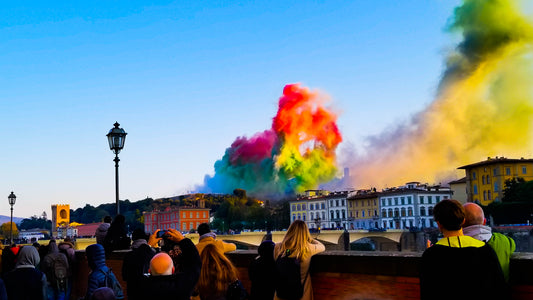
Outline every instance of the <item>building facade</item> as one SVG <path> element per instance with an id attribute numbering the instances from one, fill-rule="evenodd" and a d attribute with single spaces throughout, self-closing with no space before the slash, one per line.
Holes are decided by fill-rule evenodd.
<path id="1" fill-rule="evenodd" d="M 348 191 L 340 191 L 338 192 L 331 192 L 328 196 L 326 200 L 328 204 L 327 206 L 328 210 L 329 220 L 329 229 L 349 229 L 348 208 L 347 199 Z"/>
<path id="2" fill-rule="evenodd" d="M 52 216 L 52 236 L 57 238 L 58 234 L 59 228 L 63 226 L 67 226 L 70 222 L 70 208 L 69 204 L 53 204 L 52 206 L 51 204 Z"/>
<path id="3" fill-rule="evenodd" d="M 506 179 L 518 178 L 522 178 L 527 181 L 533 180 L 533 159 L 511 159 L 503 157 L 496 157 L 494 158 L 488 157 L 487 160 L 460 167 L 457 169 L 464 169 L 466 174 L 466 190 L 468 202 L 475 202 L 485 206 L 495 201 L 497 202 L 501 200 Z"/>
<path id="4" fill-rule="evenodd" d="M 453 198 L 453 199 L 457 200 L 462 203 L 466 203 L 468 198 L 467 195 L 466 181 L 466 177 L 453 181 L 449 182 L 450 189 L 452 190 Z"/>
<path id="5" fill-rule="evenodd" d="M 416 182 L 411 182 L 402 187 L 386 189 L 380 192 L 379 199 L 381 214 L 381 229 L 417 229 L 437 227 L 433 219 L 433 207 L 442 200 L 451 198 L 452 192 L 449 187 L 434 186 L 430 186 Z"/>
<path id="6" fill-rule="evenodd" d="M 348 209 L 349 229 L 369 229 L 380 228 L 379 215 L 379 193 L 374 189 L 369 190 L 359 190 L 351 192 L 347 197 Z"/>
<path id="7" fill-rule="evenodd" d="M 298 220 L 302 220 L 306 222 L 309 228 L 314 229 L 332 229 L 349 228 L 349 222 L 347 208 L 347 199 L 348 191 L 331 192 L 324 190 L 307 190 L 304 195 L 298 196 L 296 200 L 290 201 L 290 210 L 291 222 Z"/>
<path id="8" fill-rule="evenodd" d="M 320 229 L 328 227 L 327 206 L 326 198 L 330 191 L 320 190 L 307 190 L 304 195 L 298 196 L 296 200 L 290 201 L 290 214 L 291 222 L 298 220 L 305 221 L 309 228 L 314 229 Z"/>
<path id="9" fill-rule="evenodd" d="M 145 231 L 146 233 L 154 233 L 156 229 L 167 230 L 171 228 L 183 232 L 188 232 L 197 228 L 200 223 L 209 223 L 210 209 L 197 207 L 168 207 L 162 211 L 143 212 Z"/>

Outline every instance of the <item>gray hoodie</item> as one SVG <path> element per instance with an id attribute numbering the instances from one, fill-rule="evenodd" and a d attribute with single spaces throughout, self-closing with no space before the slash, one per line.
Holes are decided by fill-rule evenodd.
<path id="1" fill-rule="evenodd" d="M 463 231 L 464 235 L 469 236 L 481 241 L 487 242 L 492 236 L 492 231 L 490 227 L 489 226 L 481 225 L 473 225 L 465 227 L 464 226 Z"/>
<path id="2" fill-rule="evenodd" d="M 38 265 L 40 261 L 40 257 L 36 248 L 32 246 L 25 246 L 20 249 L 17 260 L 16 267 L 14 268 L 34 268 Z"/>

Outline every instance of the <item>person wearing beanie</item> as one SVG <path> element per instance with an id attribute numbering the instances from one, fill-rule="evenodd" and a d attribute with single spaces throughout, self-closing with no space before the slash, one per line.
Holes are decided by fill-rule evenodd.
<path id="1" fill-rule="evenodd" d="M 198 226 L 197 231 L 199 235 L 199 241 L 196 246 L 200 254 L 201 254 L 206 245 L 210 244 L 214 244 L 217 248 L 222 253 L 230 252 L 236 250 L 236 245 L 233 243 L 227 243 L 223 241 L 216 239 L 216 235 L 213 231 L 212 233 L 209 226 L 207 223 L 203 223 Z"/>
<path id="2" fill-rule="evenodd" d="M 445 199 L 436 204 L 433 211 L 435 221 L 444 237 L 434 245 L 425 250 L 422 256 L 420 275 L 420 291 L 422 300 L 431 299 L 507 299 L 509 295 L 505 295 L 505 280 L 495 252 L 490 246 L 483 242 L 463 234 L 462 226 L 465 221 L 465 211 L 460 201 Z"/>

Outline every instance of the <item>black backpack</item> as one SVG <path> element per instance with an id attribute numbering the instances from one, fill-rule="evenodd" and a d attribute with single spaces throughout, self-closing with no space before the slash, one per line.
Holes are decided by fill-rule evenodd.
<path id="1" fill-rule="evenodd" d="M 307 275 L 303 284 L 301 280 L 301 275 L 300 260 L 294 257 L 290 257 L 290 250 L 287 250 L 285 254 L 280 254 L 276 260 L 276 269 L 277 273 L 276 280 L 276 294 L 278 298 L 290 300 L 299 299 L 303 296 L 305 280 L 307 279 Z"/>

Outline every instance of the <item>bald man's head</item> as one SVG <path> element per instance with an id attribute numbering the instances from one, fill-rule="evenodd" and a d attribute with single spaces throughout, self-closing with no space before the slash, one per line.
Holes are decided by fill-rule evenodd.
<path id="1" fill-rule="evenodd" d="M 174 269 L 173 261 L 169 255 L 165 253 L 158 253 L 151 259 L 150 264 L 150 272 L 153 276 L 170 275 L 173 273 Z"/>
<path id="2" fill-rule="evenodd" d="M 464 227 L 475 225 L 485 225 L 485 220 L 484 213 L 481 207 L 475 203 L 470 202 L 463 205 L 463 206 L 465 210 L 465 222 Z"/>

